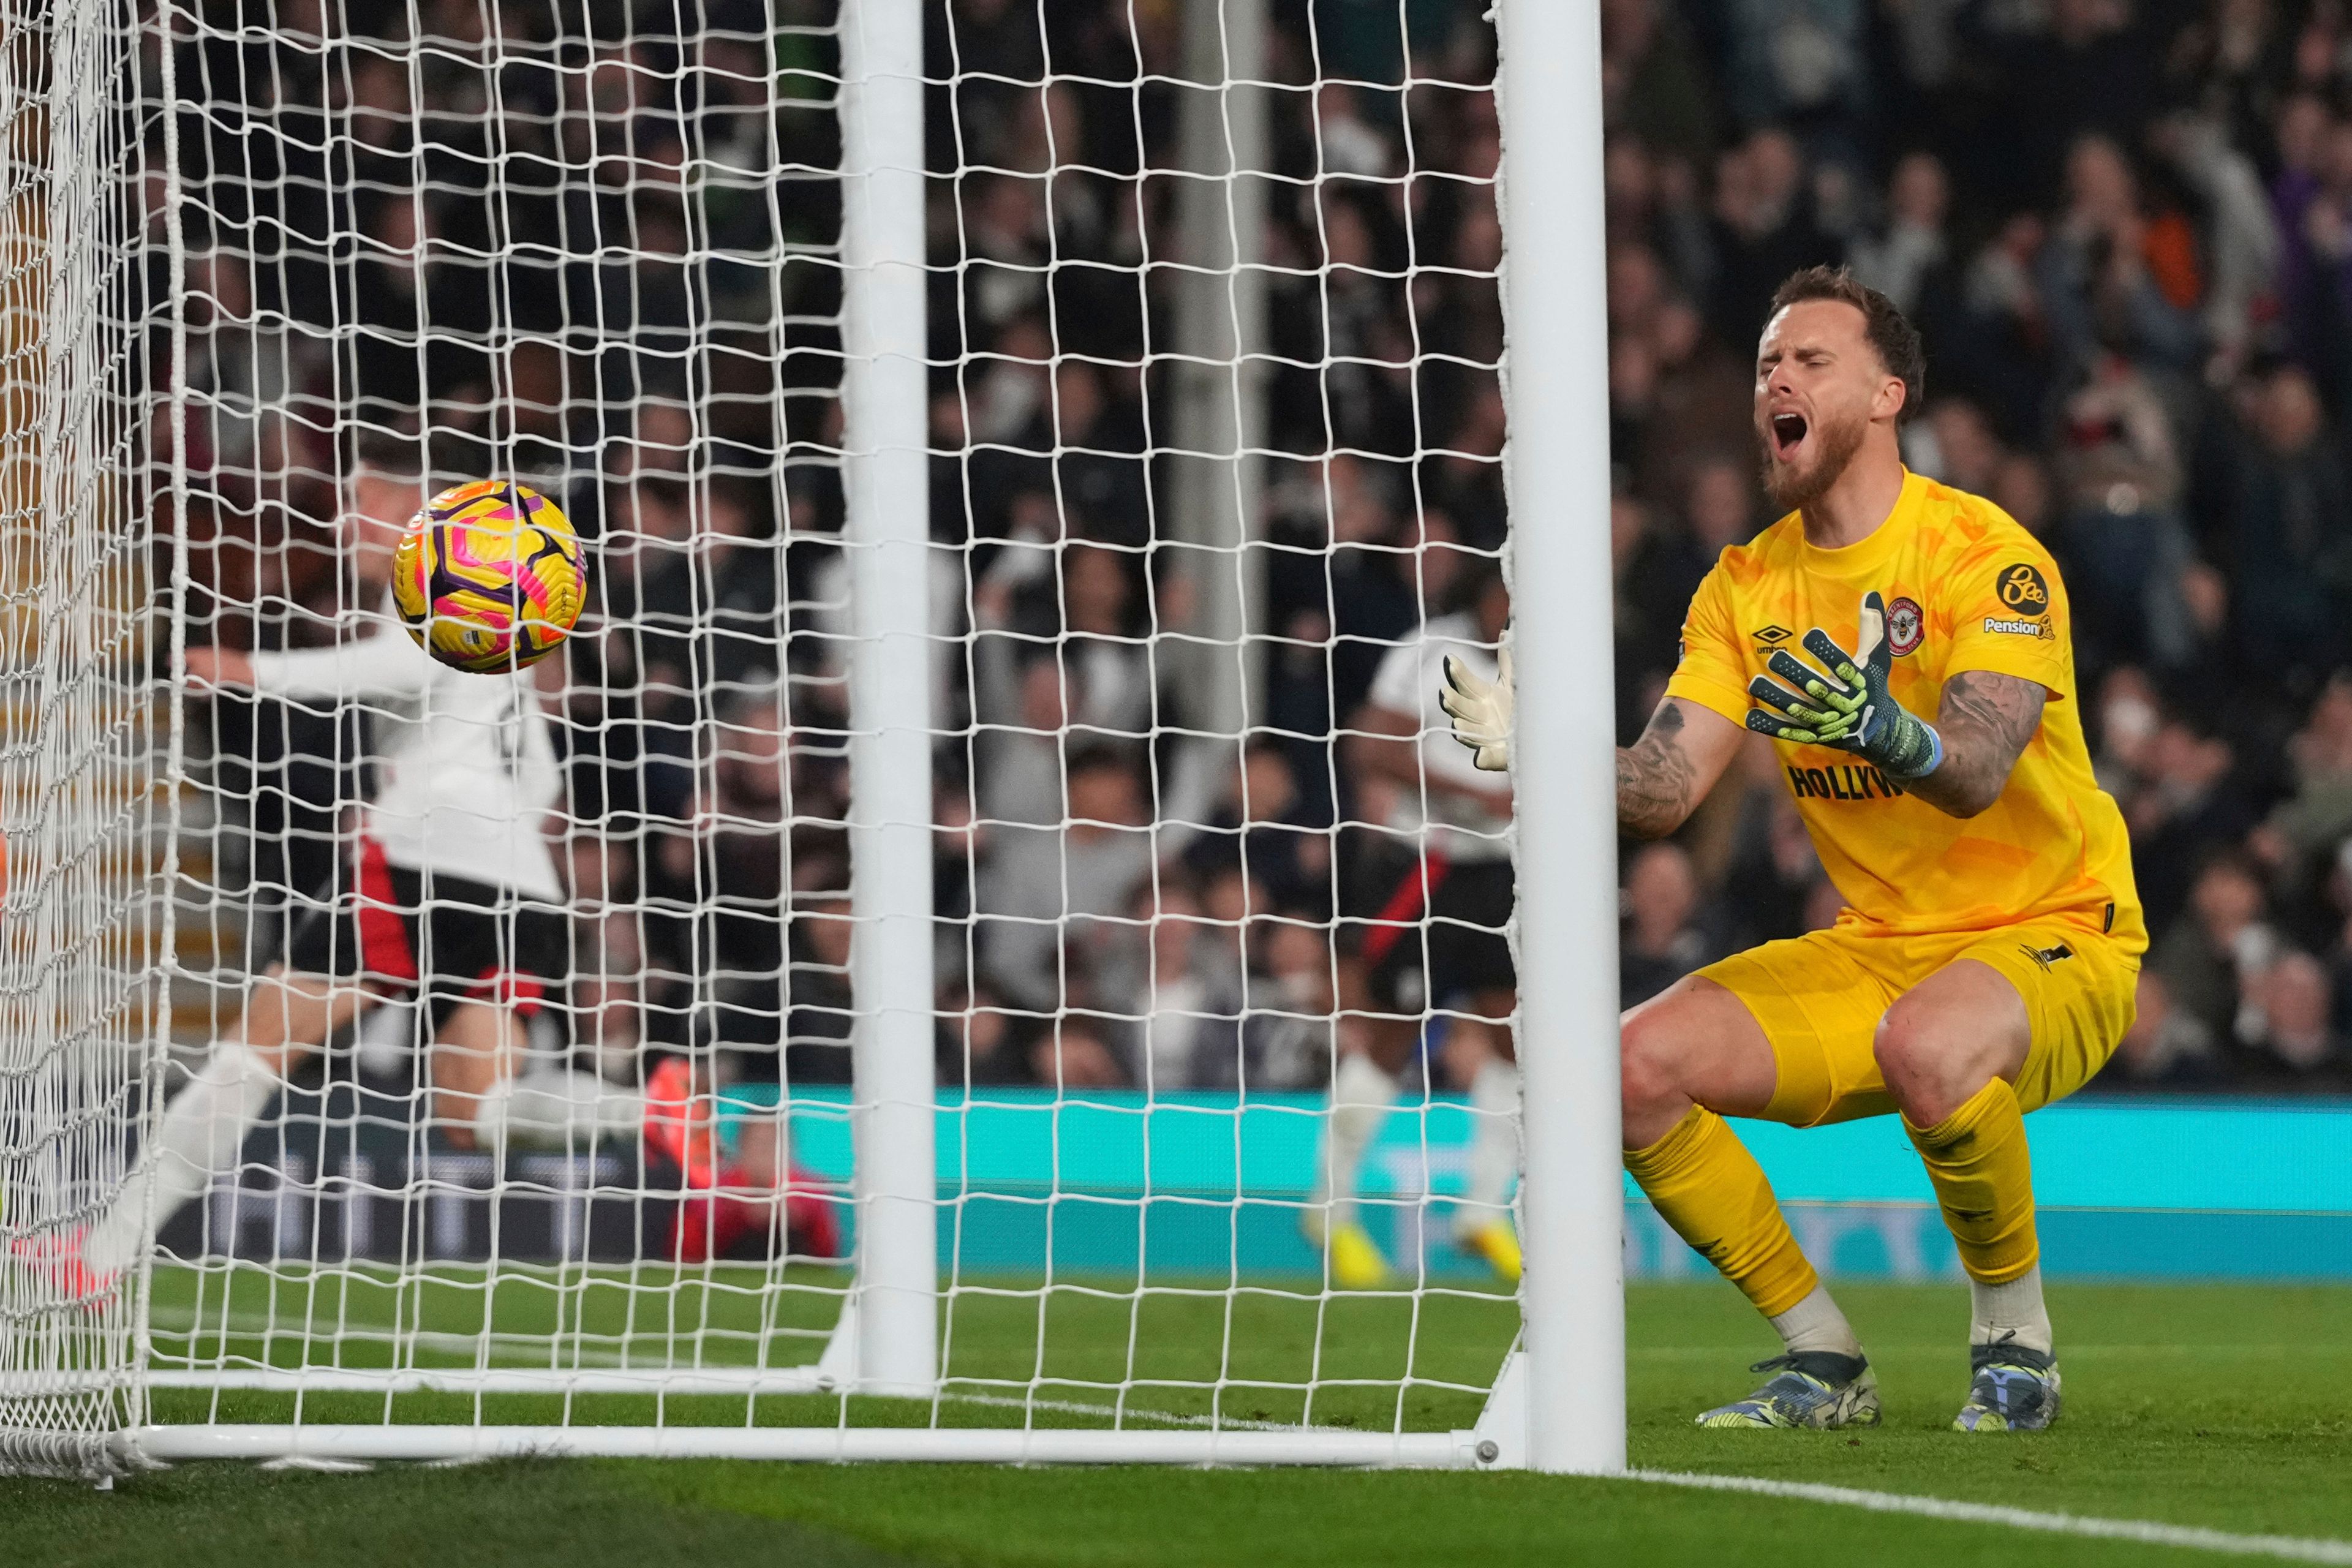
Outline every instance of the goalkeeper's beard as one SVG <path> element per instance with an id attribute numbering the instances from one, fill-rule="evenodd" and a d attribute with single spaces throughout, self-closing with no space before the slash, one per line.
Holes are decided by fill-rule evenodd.
<path id="1" fill-rule="evenodd" d="M 1765 445 L 1760 479 L 1769 498 L 1783 512 L 1802 510 L 1821 499 L 1841 479 L 1858 452 L 1867 432 L 1867 420 L 1854 419 L 1836 424 L 1817 424 L 1808 430 L 1807 444 L 1818 444 L 1809 467 L 1774 461 L 1769 427 L 1760 433 Z"/>

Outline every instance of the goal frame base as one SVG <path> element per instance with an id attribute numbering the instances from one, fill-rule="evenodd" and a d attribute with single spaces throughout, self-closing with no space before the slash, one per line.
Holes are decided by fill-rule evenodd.
<path id="1" fill-rule="evenodd" d="M 1381 1468 L 1494 1469 L 1526 1468 L 1528 1401 L 1524 1350 L 1516 1345 L 1506 1357 L 1475 1428 L 1447 1432 L 1368 1432 L 1323 1427 L 1275 1430 L 916 1427 L 910 1426 L 758 1427 L 712 1426 L 182 1424 L 143 1426 L 117 1435 L 113 1454 L 124 1468 L 204 1459 L 355 1462 L 458 1462 L 528 1457 L 758 1459 L 778 1461 Z M 395 1374 L 438 1384 L 430 1373 Z"/>
<path id="2" fill-rule="evenodd" d="M 1294 1432 L 1040 1428 L 527 1426 L 207 1425 L 145 1426 L 122 1433 L 117 1454 L 128 1468 L 204 1459 L 451 1462 L 520 1458 L 722 1458 L 814 1462 L 898 1462 L 1459 1468 L 1498 1468 L 1499 1446 L 1475 1432 L 1377 1433 L 1307 1429 Z"/>

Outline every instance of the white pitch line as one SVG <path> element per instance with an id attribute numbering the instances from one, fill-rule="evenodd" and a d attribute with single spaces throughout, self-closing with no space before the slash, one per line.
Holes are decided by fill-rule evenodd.
<path id="1" fill-rule="evenodd" d="M 2117 1355 L 2141 1356 L 2252 1357 L 2352 1357 L 2352 1343 L 2298 1345 L 2284 1344 L 2181 1342 L 2170 1344 L 2086 1344 L 2070 1341 L 2063 1353 L 2067 1362 Z M 1649 1361 L 1722 1361 L 1754 1352 L 1753 1345 L 1732 1346 L 1657 1346 L 1627 1348 L 1628 1359 Z M 1928 1344 L 1888 1344 L 1875 1341 L 1868 1347 L 1874 1357 L 1953 1354 L 1953 1344 L 1949 1341 Z"/>
<path id="2" fill-rule="evenodd" d="M 2198 1551 L 2263 1556 L 2291 1562 L 2352 1566 L 2352 1541 L 2247 1534 L 2147 1521 L 2106 1519 L 1818 1484 L 1734 1476 L 1644 1470 L 1627 1471 L 1627 1479 L 1686 1488 L 1752 1494 L 1938 1519 Z"/>
<path id="3" fill-rule="evenodd" d="M 2186 1550 L 2249 1555 L 2352 1568 L 2352 1541 L 2247 1534 L 2154 1521 L 2106 1519 L 1920 1496 L 1760 1478 L 1631 1469 L 1625 1479 L 1692 1489 L 1735 1492 L 2083 1537 L 2119 1540 Z M 1286 1423 L 1070 1401 L 970 1393 L 941 1393 L 941 1402 L 1116 1419 L 1146 1421 L 1183 1427 L 1289 1432 L 1333 1429 Z"/>

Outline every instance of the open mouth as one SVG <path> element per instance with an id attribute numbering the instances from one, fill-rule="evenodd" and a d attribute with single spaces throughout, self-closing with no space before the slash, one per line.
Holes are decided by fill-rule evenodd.
<path id="1" fill-rule="evenodd" d="M 1808 422 L 1802 415 L 1795 413 L 1781 413 L 1770 417 L 1769 426 L 1775 456 L 1786 459 L 1803 440 L 1808 431 Z"/>

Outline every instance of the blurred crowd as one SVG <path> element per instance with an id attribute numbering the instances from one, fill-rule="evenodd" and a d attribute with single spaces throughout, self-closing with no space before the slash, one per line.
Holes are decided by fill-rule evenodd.
<path id="1" fill-rule="evenodd" d="M 1491 604 L 1504 529 L 1492 31 L 1471 4 L 1279 3 L 1268 41 L 1265 263 L 1267 350 L 1258 545 L 1217 554 L 1170 520 L 1175 393 L 1187 180 L 1172 175 L 1187 113 L 1182 6 L 1113 0 L 955 0 L 928 27 L 934 675 L 940 1059 L 943 1083 L 1272 1089 L 1318 1087 L 1361 1000 L 1352 867 L 1393 878 L 1422 818 L 1411 766 L 1359 767 L 1351 738 L 1384 660 L 1430 617 Z M 563 1047 L 631 1078 L 647 1052 L 715 1046 L 739 1075 L 846 1082 L 850 1018 L 841 403 L 834 9 L 823 0 L 429 1 L 371 36 L 321 1 L 242 0 L 178 48 L 189 178 L 188 456 L 198 638 L 239 645 L 331 641 L 349 600 L 333 521 L 354 431 L 415 434 L 443 477 L 511 471 L 558 497 L 592 545 L 592 596 L 561 696 L 575 950 Z M 264 908 L 249 963 L 269 956 L 269 905 L 326 880 L 341 805 L 365 787 L 363 725 L 287 708 L 225 702 L 216 707 L 213 773 L 250 864 L 220 867 Z M 1246 735 L 1214 712 L 1180 645 L 1203 637 L 1204 574 L 1250 575 L 1264 653 Z M 166 220 L 160 178 L 142 189 L 150 225 Z"/>
<path id="2" fill-rule="evenodd" d="M 1928 400 L 1905 438 L 1913 468 L 1992 498 L 2051 544 L 2072 589 L 2082 701 L 2104 781 L 2125 805 L 2153 939 L 2137 1026 L 2103 1087 L 2343 1088 L 2352 1054 L 2352 489 L 2336 436 L 2352 397 L 2352 17 L 2339 0 L 1602 0 L 1620 738 L 1634 734 L 1661 692 L 1690 591 L 1718 552 L 1764 525 L 1748 419 L 1751 347 L 1771 288 L 1796 267 L 1843 260 L 1911 311 L 1927 337 Z M 1170 520 L 1182 212 L 1183 7 L 1171 0 L 953 0 L 928 28 L 940 1056 L 943 1083 L 1290 1089 L 1318 1086 L 1363 1003 L 1349 930 L 1366 912 L 1352 870 L 1412 837 L 1423 802 L 1358 752 L 1381 661 L 1486 585 L 1504 538 L 1493 35 L 1478 0 L 1275 0 L 1269 45 L 1265 410 L 1258 481 L 1256 729 L 1216 738 L 1183 647 L 1202 635 L 1201 558 Z M 225 643 L 332 637 L 335 479 L 352 422 L 422 431 L 451 478 L 510 469 L 558 494 L 594 546 L 594 595 L 563 699 L 576 941 L 569 1046 L 626 1076 L 646 1049 L 708 1043 L 801 1082 L 845 1081 L 849 1015 L 840 405 L 833 7 L 823 0 L 426 0 L 370 38 L 316 0 L 241 0 L 248 22 L 179 44 L 190 176 L 188 397 L 196 608 Z M 1732 948 L 1827 923 L 1839 907 L 1761 748 L 1675 841 L 1625 852 L 1623 988 L 1630 1003 Z M 247 818 L 254 888 L 316 886 L 362 748 L 349 721 L 224 707 L 217 774 Z"/>
<path id="3" fill-rule="evenodd" d="M 2352 1074 L 2352 494 L 2339 437 L 2352 393 L 2352 24 L 2339 0 L 1771 0 L 1720 5 L 1603 0 L 1621 722 L 1633 734 L 1663 687 L 1686 594 L 1717 552 L 1760 526 L 1748 428 L 1748 358 L 1772 283 L 1796 266 L 1842 261 L 1910 312 L 1927 341 L 1927 399 L 1905 438 L 1912 468 L 1994 500 L 2054 551 L 2070 587 L 2082 701 L 2102 781 L 2124 805 L 2152 938 L 2136 1025 L 2101 1088 L 2344 1089 Z M 1723 951 L 1824 922 L 1838 907 L 1761 756 L 1744 790 L 1723 790 L 1682 840 L 1628 858 L 1625 984 L 1631 999 Z"/>

